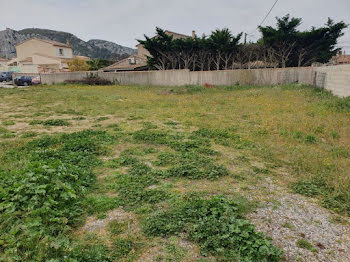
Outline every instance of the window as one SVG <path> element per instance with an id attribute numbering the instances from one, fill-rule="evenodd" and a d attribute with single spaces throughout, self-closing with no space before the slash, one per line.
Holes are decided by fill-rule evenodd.
<path id="1" fill-rule="evenodd" d="M 127 60 L 129 60 L 129 64 L 136 64 L 136 61 L 134 57 L 132 57 Z"/>
<path id="2" fill-rule="evenodd" d="M 62 56 L 64 55 L 63 49 L 61 47 L 59 50 L 59 55 Z"/>

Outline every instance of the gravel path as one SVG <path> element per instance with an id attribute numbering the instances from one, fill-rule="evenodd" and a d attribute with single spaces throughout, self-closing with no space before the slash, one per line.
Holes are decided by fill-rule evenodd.
<path id="1" fill-rule="evenodd" d="M 267 202 L 266 205 L 255 210 L 249 217 L 256 226 L 257 230 L 262 231 L 272 238 L 274 243 L 279 246 L 284 250 L 287 261 L 334 261 L 345 262 L 350 261 L 350 221 L 343 219 L 348 222 L 344 224 L 338 224 L 332 221 L 336 215 L 312 202 L 308 199 L 302 196 L 286 192 L 281 188 L 274 185 L 268 178 L 264 187 L 271 191 L 271 196 L 274 201 Z M 305 240 L 313 246 L 309 250 L 298 246 L 296 241 Z"/>

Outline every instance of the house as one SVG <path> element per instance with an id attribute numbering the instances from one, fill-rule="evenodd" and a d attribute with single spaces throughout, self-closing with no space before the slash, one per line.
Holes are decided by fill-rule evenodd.
<path id="1" fill-rule="evenodd" d="M 350 55 L 348 55 L 342 54 L 344 55 L 337 56 L 337 64 L 350 64 Z"/>
<path id="2" fill-rule="evenodd" d="M 329 61 L 329 64 L 337 65 L 344 64 L 350 64 L 350 55 L 346 55 L 345 50 L 344 52 L 340 52 Z"/>
<path id="3" fill-rule="evenodd" d="M 165 33 L 166 34 L 173 37 L 173 39 L 190 38 L 191 36 L 186 35 L 170 31 L 166 30 Z M 147 56 L 150 56 L 149 52 L 146 50 L 142 44 L 139 44 L 136 46 L 138 51 L 138 56 L 143 56 L 147 58 Z M 192 31 L 192 37 L 195 38 L 196 36 L 196 32 L 194 31 Z M 155 36 L 152 38 L 156 37 L 158 36 Z"/>
<path id="4" fill-rule="evenodd" d="M 16 46 L 17 57 L 13 59 L 8 62 L 9 70 L 18 72 L 27 73 L 57 72 L 64 71 L 68 71 L 68 66 L 66 62 L 74 58 L 72 48 L 70 45 L 50 40 L 41 39 L 37 38 L 32 38 Z"/>
<path id="5" fill-rule="evenodd" d="M 147 58 L 143 56 L 135 55 L 134 55 L 129 56 L 129 57 L 119 61 L 103 69 L 104 72 L 111 72 L 130 71 L 142 71 L 147 70 Z"/>
<path id="6" fill-rule="evenodd" d="M 8 65 L 7 67 L 8 60 L 0 57 L 0 72 L 3 72 L 8 71 Z"/>
<path id="7" fill-rule="evenodd" d="M 147 59 L 150 55 L 148 51 L 146 50 L 142 44 L 138 44 L 137 46 L 136 44 L 137 50 L 137 55 L 131 55 L 131 56 L 127 58 L 117 62 L 103 69 L 104 72 L 108 72 L 129 71 L 140 71 L 147 70 Z M 173 32 L 167 30 L 164 32 L 168 35 L 174 36 L 173 37 L 173 39 L 186 38 L 190 38 L 191 36 L 186 35 Z M 192 31 L 192 38 L 196 37 L 195 31 Z M 156 37 L 158 36 L 153 36 Z"/>

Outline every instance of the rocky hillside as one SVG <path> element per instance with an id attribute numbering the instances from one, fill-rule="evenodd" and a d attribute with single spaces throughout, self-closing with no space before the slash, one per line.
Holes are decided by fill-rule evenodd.
<path id="1" fill-rule="evenodd" d="M 122 46 L 112 42 L 94 39 L 86 42 L 72 34 L 65 32 L 43 29 L 31 28 L 33 29 L 25 29 L 18 31 L 7 29 L 3 31 L 0 31 L 0 57 L 11 58 L 16 56 L 15 46 L 28 39 L 34 37 L 56 41 L 64 43 L 70 43 L 73 47 L 73 54 L 78 55 L 87 56 L 94 59 L 97 58 L 111 60 L 119 60 L 137 52 L 136 50 L 131 48 Z"/>

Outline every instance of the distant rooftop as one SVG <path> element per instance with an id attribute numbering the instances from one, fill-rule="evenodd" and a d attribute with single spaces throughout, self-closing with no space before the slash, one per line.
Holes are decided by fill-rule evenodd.
<path id="1" fill-rule="evenodd" d="M 31 40 L 36 40 L 44 42 L 51 44 L 55 46 L 70 48 L 71 48 L 73 47 L 67 44 L 51 40 L 44 39 L 38 38 L 31 38 L 19 44 L 18 46 L 23 44 L 24 43 Z"/>

